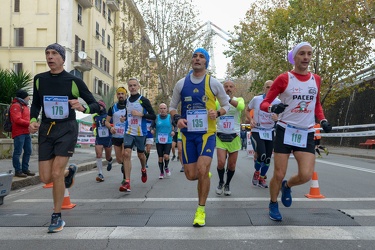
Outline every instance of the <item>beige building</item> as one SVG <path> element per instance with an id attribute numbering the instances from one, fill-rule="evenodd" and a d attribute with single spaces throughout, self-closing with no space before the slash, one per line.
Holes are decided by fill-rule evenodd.
<path id="1" fill-rule="evenodd" d="M 126 32 L 133 33 L 137 36 L 145 34 L 144 22 L 133 0 L 34 0 L 30 1 L 12 0 L 2 0 L 0 20 L 0 68 L 5 69 L 21 70 L 29 72 L 33 75 L 49 70 L 45 58 L 44 51 L 46 46 L 56 42 L 64 46 L 66 50 L 65 70 L 83 79 L 93 93 L 105 95 L 111 86 L 115 87 L 121 82 L 118 77 L 125 63 L 118 58 L 118 52 L 123 49 L 132 49 L 126 45 L 129 41 L 118 41 L 116 35 L 121 34 L 114 32 L 116 26 L 125 28 Z M 134 77 L 142 78 L 142 74 Z M 144 95 L 148 91 L 142 90 Z"/>

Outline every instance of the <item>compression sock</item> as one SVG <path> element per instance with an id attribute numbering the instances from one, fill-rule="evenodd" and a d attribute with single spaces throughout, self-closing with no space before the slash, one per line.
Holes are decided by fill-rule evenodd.
<path id="1" fill-rule="evenodd" d="M 102 167 L 103 169 L 102 159 L 100 158 L 96 158 L 96 163 L 98 170 L 99 174 L 102 174 Z"/>
<path id="2" fill-rule="evenodd" d="M 236 171 L 233 171 L 229 169 L 227 171 L 227 176 L 226 185 L 229 185 L 232 178 L 235 172 Z"/>
<path id="3" fill-rule="evenodd" d="M 161 173 L 164 173 L 164 167 L 163 162 L 158 162 L 159 168 Z"/>
<path id="4" fill-rule="evenodd" d="M 259 171 L 260 170 L 262 165 L 261 166 L 261 162 L 260 162 L 256 160 L 255 162 L 254 160 L 254 167 L 256 171 Z"/>
<path id="5" fill-rule="evenodd" d="M 264 178 L 264 177 L 266 174 L 269 168 L 270 164 L 262 164 L 262 167 L 260 171 L 260 176 Z"/>
<path id="6" fill-rule="evenodd" d="M 224 183 L 224 177 L 225 169 L 223 168 L 224 169 L 219 169 L 217 168 L 218 175 L 219 177 L 220 183 Z"/>

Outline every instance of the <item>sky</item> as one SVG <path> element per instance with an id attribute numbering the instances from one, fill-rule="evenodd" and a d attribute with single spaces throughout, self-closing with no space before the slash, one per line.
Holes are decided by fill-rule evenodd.
<path id="1" fill-rule="evenodd" d="M 252 0 L 192 0 L 192 4 L 196 6 L 200 13 L 199 17 L 202 21 L 202 24 L 209 21 L 222 29 L 227 32 L 230 31 L 234 31 L 234 26 L 239 24 L 241 20 L 245 18 L 246 11 L 250 8 Z M 215 35 L 214 42 L 214 58 L 216 70 L 216 75 L 218 79 L 223 79 L 225 75 L 226 68 L 226 64 L 230 62 L 230 59 L 226 58 L 223 54 L 224 51 L 229 48 L 227 42 L 221 38 Z M 211 61 L 210 64 L 212 66 Z"/>

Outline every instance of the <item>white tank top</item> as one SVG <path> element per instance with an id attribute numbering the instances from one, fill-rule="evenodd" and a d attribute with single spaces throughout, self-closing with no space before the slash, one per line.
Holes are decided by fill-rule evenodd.
<path id="1" fill-rule="evenodd" d="M 287 124 L 294 126 L 298 128 L 306 129 L 310 132 L 314 131 L 313 127 L 315 123 L 315 108 L 318 91 L 317 83 L 316 82 L 315 77 L 312 73 L 309 80 L 305 82 L 299 81 L 292 73 L 288 72 L 288 84 L 284 92 L 279 95 L 281 102 L 289 105 L 284 112 L 279 115 L 279 120 L 278 124 L 285 128 Z"/>
<path id="2" fill-rule="evenodd" d="M 272 119 L 272 113 L 265 112 L 260 109 L 260 105 L 264 99 L 264 94 L 256 96 L 249 102 L 248 107 L 250 109 L 254 109 L 254 116 L 253 118 L 256 124 L 256 126 L 250 130 L 253 132 L 258 132 L 263 129 L 269 129 L 273 130 L 275 122 Z M 277 97 L 271 104 L 272 105 L 280 103 L 280 101 Z"/>

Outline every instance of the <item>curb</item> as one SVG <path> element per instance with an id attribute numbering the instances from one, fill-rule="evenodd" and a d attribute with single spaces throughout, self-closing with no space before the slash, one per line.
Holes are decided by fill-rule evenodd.
<path id="1" fill-rule="evenodd" d="M 39 175 L 35 175 L 35 176 L 23 178 L 17 178 L 16 181 L 13 177 L 11 189 L 12 191 L 15 190 L 20 189 L 27 186 L 36 185 L 41 183 L 41 181 L 39 177 Z M 94 168 L 96 168 L 96 161 L 92 161 L 92 162 L 77 164 L 78 168 L 77 172 L 88 171 Z M 107 161 L 105 160 L 104 159 L 103 164 L 105 163 L 106 165 Z"/>

